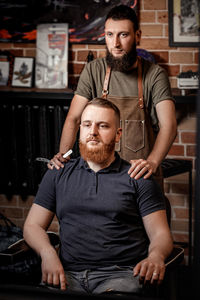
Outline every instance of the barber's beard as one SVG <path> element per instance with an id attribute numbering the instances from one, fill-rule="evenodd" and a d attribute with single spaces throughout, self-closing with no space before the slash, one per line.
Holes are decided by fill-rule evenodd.
<path id="1" fill-rule="evenodd" d="M 88 143 L 84 143 L 79 140 L 79 148 L 81 156 L 85 161 L 90 161 L 94 163 L 95 163 L 103 165 L 108 163 L 106 162 L 109 162 L 111 156 L 114 150 L 115 146 L 115 140 L 113 140 L 108 144 L 102 143 L 104 144 L 93 146 L 90 149 L 87 144 Z"/>
<path id="2" fill-rule="evenodd" d="M 106 59 L 107 65 L 110 66 L 112 70 L 116 71 L 125 72 L 129 71 L 130 69 L 133 65 L 136 62 L 137 58 L 136 44 L 134 43 L 131 50 L 127 53 L 120 57 L 115 57 L 111 54 L 107 48 Z"/>

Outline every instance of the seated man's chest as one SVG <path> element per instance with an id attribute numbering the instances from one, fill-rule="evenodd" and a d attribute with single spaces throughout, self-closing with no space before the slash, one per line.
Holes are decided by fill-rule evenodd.
<path id="1" fill-rule="evenodd" d="M 138 216 L 138 210 L 136 198 L 136 192 L 134 188 L 128 184 L 127 178 L 121 178 L 114 174 L 105 174 L 90 172 L 88 172 L 87 176 L 81 176 L 77 171 L 76 179 L 69 177 L 65 183 L 60 182 L 61 189 L 58 184 L 57 193 L 57 216 L 63 218 L 73 215 L 79 216 L 82 218 L 96 217 L 96 218 L 104 216 L 110 219 L 118 219 L 121 215 Z"/>

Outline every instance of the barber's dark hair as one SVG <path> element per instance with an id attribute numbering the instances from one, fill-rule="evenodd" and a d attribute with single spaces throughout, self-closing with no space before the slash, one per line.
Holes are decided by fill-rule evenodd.
<path id="1" fill-rule="evenodd" d="M 105 21 L 109 20 L 107 19 L 120 20 L 126 20 L 126 19 L 130 20 L 133 24 L 134 32 L 138 30 L 139 29 L 138 20 L 134 9 L 133 9 L 128 6 L 124 5 L 120 5 L 112 8 L 108 13 Z"/>
<path id="2" fill-rule="evenodd" d="M 87 103 L 86 107 L 90 105 L 93 105 L 106 108 L 112 109 L 115 113 L 115 114 L 117 118 L 119 122 L 120 120 L 120 111 L 118 107 L 113 103 L 112 102 L 107 100 L 103 98 L 98 98 L 98 97 L 93 99 Z"/>

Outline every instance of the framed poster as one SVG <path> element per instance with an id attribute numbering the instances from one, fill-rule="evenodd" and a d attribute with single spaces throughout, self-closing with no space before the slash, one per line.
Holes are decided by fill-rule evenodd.
<path id="1" fill-rule="evenodd" d="M 0 61 L 0 86 L 7 86 L 9 77 L 9 62 L 7 61 Z"/>
<path id="2" fill-rule="evenodd" d="M 184 0 L 168 0 L 169 12 L 169 45 L 172 47 L 198 47 L 200 44 L 199 32 L 200 28 L 200 19 L 199 0 L 190 0 L 192 1 Z"/>
<path id="3" fill-rule="evenodd" d="M 15 57 L 14 59 L 14 63 L 12 81 L 12 86 L 15 87 L 32 87 L 33 78 L 34 62 L 34 58 L 30 57 Z"/>
<path id="4" fill-rule="evenodd" d="M 68 84 L 68 24 L 60 23 L 58 24 L 42 24 L 37 26 L 36 58 L 35 82 L 36 88 L 66 88 Z"/>
<path id="5" fill-rule="evenodd" d="M 5 1 L 0 1 L 0 42 L 25 42 L 30 43 L 36 41 L 37 29 L 37 25 L 51 23 L 67 23 L 69 28 L 69 42 L 75 44 L 104 44 L 104 24 L 105 18 L 109 10 L 116 5 L 124 4 L 133 8 L 138 11 L 139 0 L 61 0 L 46 0 L 40 1 L 34 0 L 30 1 L 24 0 L 9 0 Z"/>

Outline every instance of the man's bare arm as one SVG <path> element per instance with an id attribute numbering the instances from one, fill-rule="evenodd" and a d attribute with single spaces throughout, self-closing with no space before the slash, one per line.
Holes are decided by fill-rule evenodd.
<path id="1" fill-rule="evenodd" d="M 47 284 L 56 286 L 60 286 L 61 289 L 64 290 L 66 289 L 66 279 L 63 267 L 58 256 L 56 251 L 52 245 L 51 245 L 50 241 L 46 232 L 54 216 L 54 213 L 48 210 L 37 204 L 33 204 L 28 215 L 24 225 L 24 237 L 26 241 L 30 246 L 32 248 L 40 255 L 42 262 L 42 281 Z"/>
<path id="2" fill-rule="evenodd" d="M 67 152 L 70 149 L 72 149 L 74 144 L 76 140 L 77 133 L 79 129 L 80 121 L 82 112 L 88 101 L 86 98 L 78 95 L 75 95 L 72 100 L 69 111 L 66 118 L 63 128 L 60 143 L 60 147 L 59 151 L 51 160 L 52 164 L 48 164 L 48 166 L 51 170 L 54 167 L 59 168 L 65 166 L 61 163 L 66 161 L 70 158 L 63 158 L 63 154 Z"/>
<path id="3" fill-rule="evenodd" d="M 146 160 L 142 158 L 137 160 L 131 160 L 132 167 L 129 169 L 129 173 L 132 178 L 138 179 L 145 174 L 144 178 L 146 179 L 152 175 L 152 173 L 155 173 L 158 167 L 166 156 L 176 136 L 177 132 L 177 126 L 175 108 L 174 102 L 170 100 L 166 100 L 159 102 L 156 106 L 156 110 L 159 122 L 160 129 L 158 134 L 153 148 Z"/>
<path id="4" fill-rule="evenodd" d="M 134 276 L 137 276 L 139 273 L 140 281 L 145 282 L 152 282 L 150 283 L 156 282 L 161 283 L 164 277 L 165 271 L 165 260 L 170 254 L 173 248 L 173 242 L 168 223 L 165 210 L 160 210 L 143 217 L 144 226 L 150 241 L 148 252 L 148 257 L 137 264 L 134 269 Z"/>

